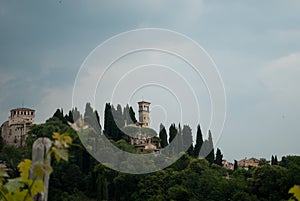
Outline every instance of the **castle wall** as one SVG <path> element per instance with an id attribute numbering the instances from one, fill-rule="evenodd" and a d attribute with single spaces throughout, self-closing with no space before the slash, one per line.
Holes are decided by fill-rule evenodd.
<path id="1" fill-rule="evenodd" d="M 7 142 L 7 140 L 9 136 L 8 137 L 9 131 L 9 125 L 8 127 L 9 123 L 8 121 L 7 121 L 3 123 L 2 126 L 2 132 L 1 130 L 3 140 L 6 144 Z"/>
<path id="2" fill-rule="evenodd" d="M 24 146 L 27 136 L 27 134 L 31 126 L 33 125 L 35 117 L 35 111 L 31 109 L 27 108 L 17 108 L 10 111 L 10 115 L 8 119 L 8 121 L 4 122 L 2 126 L 2 135 L 3 139 L 6 144 L 15 146 L 17 147 Z"/>

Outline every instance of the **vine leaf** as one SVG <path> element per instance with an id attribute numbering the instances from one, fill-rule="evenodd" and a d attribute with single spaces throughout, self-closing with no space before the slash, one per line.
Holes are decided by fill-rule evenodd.
<path id="1" fill-rule="evenodd" d="M 32 164 L 32 161 L 28 159 L 25 159 L 25 160 L 21 162 L 18 166 L 20 172 L 21 180 L 25 182 L 28 181 L 29 176 L 29 172 Z"/>
<path id="2" fill-rule="evenodd" d="M 300 200 L 300 186 L 298 185 L 294 185 L 289 191 L 288 193 L 291 194 L 293 194 L 293 198 L 294 197 L 298 200 Z"/>

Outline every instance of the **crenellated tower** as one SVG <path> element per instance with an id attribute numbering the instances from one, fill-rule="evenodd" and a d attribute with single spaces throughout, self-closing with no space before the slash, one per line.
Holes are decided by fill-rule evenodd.
<path id="1" fill-rule="evenodd" d="M 142 125 L 142 127 L 149 127 L 150 125 L 150 104 L 152 103 L 145 101 L 140 101 L 139 103 L 138 101 L 139 111 L 139 121 Z"/>

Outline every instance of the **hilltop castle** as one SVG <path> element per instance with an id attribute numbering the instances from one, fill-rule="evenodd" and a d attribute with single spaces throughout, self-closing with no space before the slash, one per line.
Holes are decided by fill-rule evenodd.
<path id="1" fill-rule="evenodd" d="M 17 109 L 13 109 L 10 111 L 10 115 L 7 121 L 6 121 L 1 125 L 2 137 L 5 143 L 9 145 L 12 145 L 18 147 L 24 146 L 27 136 L 27 134 L 30 128 L 33 124 L 35 119 L 35 110 L 28 108 L 15 108 Z"/>
<path id="2" fill-rule="evenodd" d="M 125 133 L 129 132 L 134 135 L 132 136 L 130 140 L 131 145 L 133 145 L 136 149 L 141 151 L 143 153 L 147 150 L 157 152 L 159 152 L 159 141 L 155 143 L 152 138 L 157 136 L 157 133 L 151 128 L 150 127 L 150 104 L 152 103 L 145 101 L 138 102 L 139 121 L 134 124 L 124 125 L 126 126 L 122 129 Z"/>

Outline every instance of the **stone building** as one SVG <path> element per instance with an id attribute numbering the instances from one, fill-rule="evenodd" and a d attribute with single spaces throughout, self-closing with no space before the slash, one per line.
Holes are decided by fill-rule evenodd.
<path id="1" fill-rule="evenodd" d="M 27 134 L 30 128 L 33 124 L 35 119 L 35 110 L 28 108 L 15 108 L 17 109 L 13 109 L 10 111 L 10 115 L 7 121 L 4 122 L 1 127 L 2 131 L 2 137 L 5 143 L 9 145 L 12 145 L 18 147 L 24 146 L 27 136 Z"/>
<path id="2" fill-rule="evenodd" d="M 224 160 L 222 160 L 222 166 L 227 169 L 233 170 L 234 168 L 234 164 L 228 161 Z"/>
<path id="3" fill-rule="evenodd" d="M 150 125 L 150 110 L 149 108 L 151 103 L 146 101 L 140 101 L 139 103 L 138 101 L 139 109 L 139 123 L 140 123 L 142 127 L 149 127 Z"/>
<path id="4" fill-rule="evenodd" d="M 249 169 L 252 167 L 256 167 L 259 166 L 259 159 L 253 158 L 253 157 L 248 159 L 246 158 L 241 160 L 236 163 L 238 163 L 238 167 L 243 168 L 248 170 Z"/>
<path id="5" fill-rule="evenodd" d="M 157 134 L 156 131 L 151 128 L 150 127 L 150 104 L 152 103 L 145 101 L 140 101 L 139 103 L 138 101 L 139 113 L 139 121 L 134 124 L 127 125 L 125 122 L 125 127 L 121 130 L 125 133 L 130 133 L 131 135 L 130 143 L 138 150 L 140 150 L 142 154 L 143 153 L 147 150 L 153 151 L 155 152 L 159 152 L 159 142 L 156 138 Z"/>

